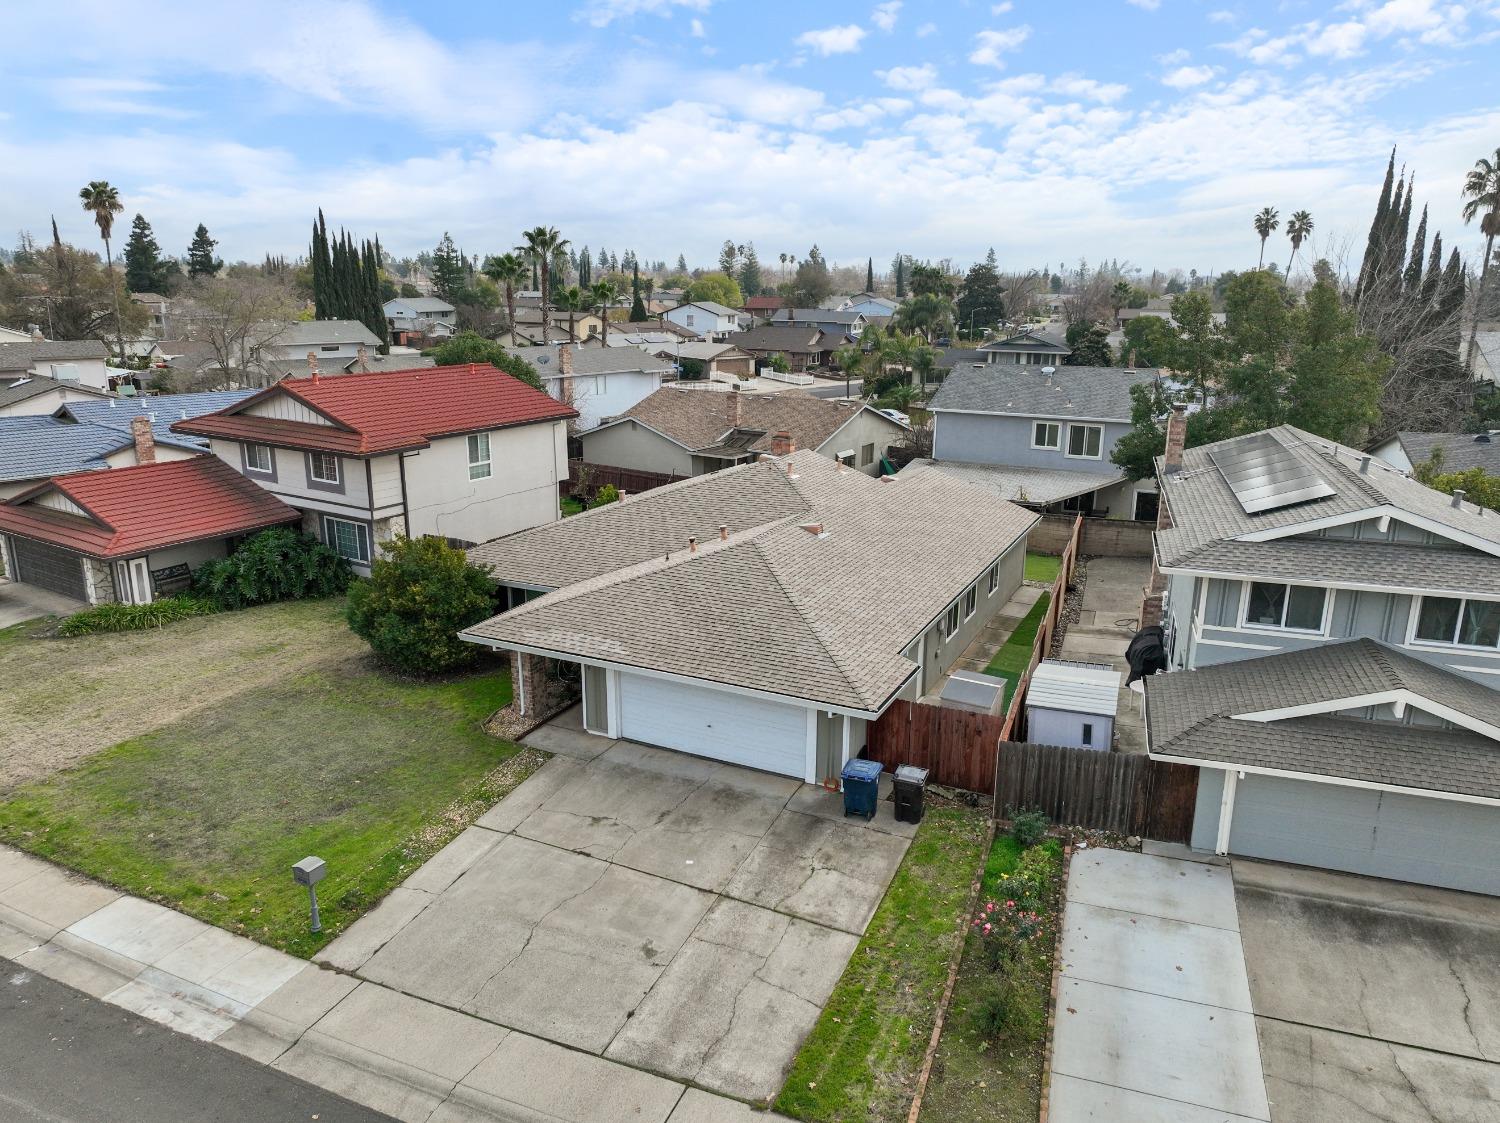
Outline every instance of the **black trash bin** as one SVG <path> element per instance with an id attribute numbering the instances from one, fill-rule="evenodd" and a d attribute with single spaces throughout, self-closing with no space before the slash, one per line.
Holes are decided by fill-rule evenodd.
<path id="1" fill-rule="evenodd" d="M 901 765 L 895 770 L 894 781 L 895 818 L 900 822 L 921 823 L 924 814 L 925 794 L 929 771 L 913 765 Z"/>

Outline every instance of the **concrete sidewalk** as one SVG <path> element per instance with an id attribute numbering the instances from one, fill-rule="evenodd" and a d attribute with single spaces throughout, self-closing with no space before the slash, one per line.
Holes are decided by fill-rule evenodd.
<path id="1" fill-rule="evenodd" d="M 1078 618 L 1067 627 L 1059 655 L 1066 660 L 1106 664 L 1123 673 L 1116 722 L 1117 752 L 1143 754 L 1146 749 L 1143 697 L 1122 686 L 1130 668 L 1124 656 L 1137 625 L 1144 588 L 1150 577 L 1151 558 L 1101 557 L 1088 559 L 1085 583 Z"/>
<path id="2" fill-rule="evenodd" d="M 1224 866 L 1114 850 L 1090 849 L 1075 853 L 1069 873 L 1053 1051 L 1050 1119 L 1055 1123 L 1109 1120 L 1161 1120 L 1167 1123 L 1233 1123 L 1270 1118 L 1230 871 Z"/>

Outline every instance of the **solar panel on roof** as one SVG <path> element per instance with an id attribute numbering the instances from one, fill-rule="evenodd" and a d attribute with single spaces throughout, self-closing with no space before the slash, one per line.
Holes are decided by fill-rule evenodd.
<path id="1" fill-rule="evenodd" d="M 1210 458 L 1247 514 L 1264 512 L 1333 495 L 1337 492 L 1317 472 L 1307 465 L 1273 433 L 1261 432 L 1232 440 L 1209 454 Z"/>

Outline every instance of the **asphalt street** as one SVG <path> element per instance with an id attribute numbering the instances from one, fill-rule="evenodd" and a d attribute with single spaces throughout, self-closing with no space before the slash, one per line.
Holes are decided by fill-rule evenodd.
<path id="1" fill-rule="evenodd" d="M 847 395 L 845 385 L 842 381 L 835 385 L 827 384 L 819 384 L 807 389 L 811 395 L 822 398 L 842 398 L 846 396 L 859 397 L 862 387 L 862 380 L 856 379 L 850 381 Z"/>
<path id="2" fill-rule="evenodd" d="M 219 1047 L 193 1040 L 0 958 L 0 1120 L 17 1123 L 213 1123 L 319 1121 L 323 1123 L 389 1123 L 389 1118 Z"/>

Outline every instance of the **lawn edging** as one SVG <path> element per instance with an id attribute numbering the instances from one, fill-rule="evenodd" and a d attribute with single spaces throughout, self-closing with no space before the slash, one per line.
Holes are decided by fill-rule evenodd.
<path id="1" fill-rule="evenodd" d="M 971 885 L 964 911 L 958 926 L 959 937 L 951 955 L 945 987 L 937 1009 L 933 1027 L 918 1078 L 915 1095 L 907 1117 L 909 1123 L 917 1123 L 920 1113 L 923 1099 L 944 1027 L 947 1012 L 952 999 L 959 971 L 966 948 L 970 919 L 975 913 L 998 823 L 993 817 L 989 817 L 989 823 L 979 863 Z"/>
<path id="2" fill-rule="evenodd" d="M 1053 952 L 1053 964 L 1050 989 L 1050 1003 L 1046 1023 L 1042 1068 L 1038 1123 L 1048 1123 L 1050 1103 L 1051 1077 L 1051 1064 L 1054 1045 L 1061 973 L 1063 965 L 1062 958 L 1063 939 L 1066 932 L 1066 912 L 1068 905 L 1068 881 L 1072 858 L 1075 852 L 1075 844 L 1069 841 L 1064 844 L 1062 867 L 1060 875 L 1061 905 L 1057 914 L 1057 929 Z"/>

